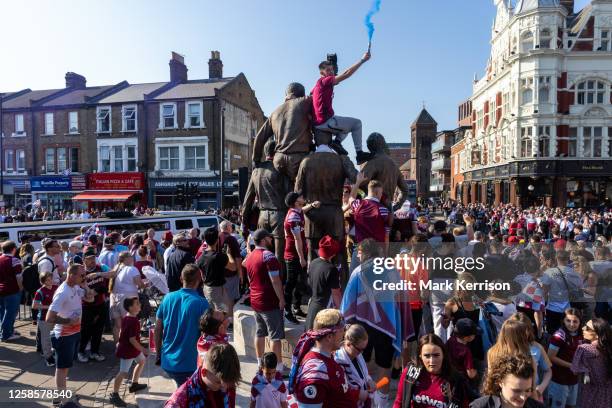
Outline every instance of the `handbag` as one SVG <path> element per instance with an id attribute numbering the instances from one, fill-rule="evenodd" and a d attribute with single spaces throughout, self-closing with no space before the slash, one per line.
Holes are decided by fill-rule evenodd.
<path id="1" fill-rule="evenodd" d="M 557 267 L 566 287 L 571 307 L 578 309 L 583 309 L 587 307 L 587 304 L 584 297 L 584 293 L 582 289 L 577 287 L 573 284 L 571 289 L 563 273 L 559 267 Z"/>

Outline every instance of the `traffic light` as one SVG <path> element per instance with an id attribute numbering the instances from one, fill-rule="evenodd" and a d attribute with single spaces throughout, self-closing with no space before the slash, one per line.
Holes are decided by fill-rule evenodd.
<path id="1" fill-rule="evenodd" d="M 248 168 L 246 167 L 241 167 L 238 169 L 233 171 L 233 175 L 238 177 L 238 179 L 232 182 L 232 186 L 238 191 L 233 191 L 233 196 L 238 197 L 240 203 L 244 200 L 249 181 Z"/>

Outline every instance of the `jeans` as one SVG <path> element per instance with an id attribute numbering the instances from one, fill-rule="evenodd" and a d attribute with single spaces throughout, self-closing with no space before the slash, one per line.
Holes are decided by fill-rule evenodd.
<path id="1" fill-rule="evenodd" d="M 81 336 L 79 350 L 80 353 L 84 353 L 87 345 L 91 340 L 91 353 L 99 353 L 104 327 L 107 317 L 107 311 L 106 304 L 103 304 L 95 306 L 87 306 L 83 307 L 82 323 Z"/>
<path id="2" fill-rule="evenodd" d="M 0 296 L 0 309 L 1 331 L 0 336 L 2 340 L 5 340 L 12 336 L 14 332 L 14 324 L 18 310 L 21 298 L 21 291 L 14 294 L 5 296 Z"/>
<path id="3" fill-rule="evenodd" d="M 300 264 L 299 259 L 285 260 L 287 274 L 287 278 L 284 291 L 285 303 L 285 309 L 289 312 L 292 305 L 296 309 L 300 309 L 302 297 L 304 294 L 305 290 L 306 270 Z"/>
<path id="4" fill-rule="evenodd" d="M 318 129 L 338 131 L 337 141 L 342 142 L 347 136 L 349 132 L 351 133 L 354 145 L 356 151 L 362 151 L 362 122 L 358 119 L 349 117 L 333 116 L 324 123 L 315 127 Z"/>
<path id="5" fill-rule="evenodd" d="M 171 379 L 177 384 L 177 388 L 179 387 L 189 379 L 193 373 L 194 372 L 175 372 L 167 371 L 166 369 L 166 372 Z"/>

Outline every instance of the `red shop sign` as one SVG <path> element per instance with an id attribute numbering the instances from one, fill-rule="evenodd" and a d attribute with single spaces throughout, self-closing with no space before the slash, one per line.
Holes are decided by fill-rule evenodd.
<path id="1" fill-rule="evenodd" d="M 144 173 L 138 172 L 124 172 L 122 173 L 93 173 L 88 175 L 89 187 L 90 190 L 143 190 L 144 186 Z"/>

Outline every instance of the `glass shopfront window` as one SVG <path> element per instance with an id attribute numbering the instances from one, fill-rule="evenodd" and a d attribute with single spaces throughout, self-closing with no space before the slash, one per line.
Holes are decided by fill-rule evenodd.
<path id="1" fill-rule="evenodd" d="M 584 207 L 598 207 L 608 199 L 607 189 L 612 186 L 612 182 L 596 180 L 571 180 L 567 182 L 567 195 L 566 206 L 575 208 Z"/>

